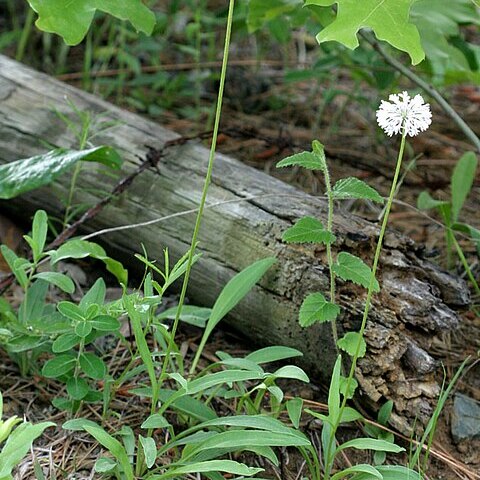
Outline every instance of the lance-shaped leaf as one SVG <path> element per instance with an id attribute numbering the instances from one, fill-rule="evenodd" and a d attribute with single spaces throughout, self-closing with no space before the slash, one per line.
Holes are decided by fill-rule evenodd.
<path id="1" fill-rule="evenodd" d="M 333 197 L 336 199 L 343 199 L 352 198 L 369 200 L 380 203 L 384 203 L 383 197 L 373 188 L 361 180 L 354 177 L 349 177 L 347 178 L 341 179 L 336 182 L 332 190 Z"/>
<path id="2" fill-rule="evenodd" d="M 297 223 L 285 231 L 282 238 L 286 243 L 333 243 L 335 240 L 335 236 L 324 228 L 322 222 L 312 217 L 307 216 L 297 221 Z"/>
<path id="3" fill-rule="evenodd" d="M 370 278 L 372 273 L 370 267 L 364 263 L 362 259 L 346 252 L 340 252 L 337 257 L 337 263 L 333 264 L 333 269 L 336 274 L 344 280 L 349 280 L 366 288 L 368 288 L 370 283 Z M 378 282 L 375 278 L 372 291 L 376 292 L 381 291 Z"/>
<path id="4" fill-rule="evenodd" d="M 321 323 L 335 320 L 340 312 L 340 308 L 335 304 L 326 300 L 324 296 L 320 293 L 312 293 L 307 296 L 301 306 L 299 316 L 299 322 L 302 327 L 307 327 L 315 323 Z"/>
<path id="5" fill-rule="evenodd" d="M 68 45 L 75 45 L 81 42 L 86 34 L 97 10 L 107 13 L 122 20 L 128 20 L 137 31 L 141 31 L 149 35 L 151 34 L 156 22 L 154 13 L 146 6 L 142 0 L 77 0 L 73 1 L 57 0 L 28 0 L 31 6 L 38 14 L 37 26 L 40 30 L 61 35 Z"/>
<path id="6" fill-rule="evenodd" d="M 55 179 L 79 161 L 90 161 L 100 163 L 112 168 L 118 169 L 122 162 L 121 158 L 117 152 L 113 148 L 106 146 L 101 146 L 81 151 L 71 150 L 60 148 L 51 151 L 44 154 L 16 161 L 0 166 L 0 199 L 11 199 L 21 194 L 48 184 L 55 180 Z"/>
<path id="7" fill-rule="evenodd" d="M 307 0 L 306 5 L 328 6 L 337 3 L 337 15 L 335 20 L 317 35 L 318 42 L 333 41 L 339 42 L 351 49 L 355 49 L 359 44 L 357 36 L 358 31 L 363 28 L 370 28 L 379 40 L 386 41 L 394 47 L 409 54 L 414 65 L 420 63 L 425 57 L 417 27 L 409 22 L 410 9 L 415 0 L 361 0 Z"/>

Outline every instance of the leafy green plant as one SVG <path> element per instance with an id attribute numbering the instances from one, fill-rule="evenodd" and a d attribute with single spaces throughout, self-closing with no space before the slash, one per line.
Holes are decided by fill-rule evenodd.
<path id="1" fill-rule="evenodd" d="M 284 234 L 283 241 L 301 243 L 320 243 L 326 245 L 328 267 L 330 272 L 330 298 L 326 299 L 320 291 L 307 296 L 300 309 L 299 318 L 300 324 L 305 327 L 318 322 L 331 322 L 333 339 L 337 348 L 346 352 L 351 358 L 349 375 L 345 378 L 341 375 L 342 365 L 342 358 L 339 354 L 333 370 L 329 392 L 328 403 L 329 411 L 327 416 L 309 412 L 323 421 L 322 438 L 324 473 L 324 480 L 341 478 L 354 474 L 353 478 L 382 478 L 383 467 L 375 468 L 369 465 L 357 465 L 332 475 L 332 471 L 336 455 L 345 448 L 355 448 L 385 452 L 398 452 L 402 450 L 387 439 L 359 438 L 337 446 L 336 435 L 339 425 L 346 421 L 358 420 L 362 417 L 357 411 L 346 405 L 348 399 L 353 396 L 356 388 L 355 371 L 358 359 L 366 355 L 366 344 L 363 337 L 373 294 L 380 291 L 380 286 L 375 277 L 389 215 L 400 174 L 407 135 L 414 136 L 428 128 L 431 122 L 430 108 L 419 94 L 411 100 L 407 92 L 390 96 L 391 102 L 383 102 L 377 112 L 377 120 L 379 124 L 389 136 L 401 133 L 402 137 L 395 172 L 382 223 L 371 269 L 359 258 L 347 252 L 339 252 L 334 260 L 331 246 L 335 239 L 332 228 L 334 201 L 347 198 L 364 199 L 383 203 L 383 199 L 373 188 L 356 178 L 341 179 L 332 188 L 322 143 L 313 141 L 311 152 L 301 152 L 278 162 L 277 167 L 285 167 L 294 165 L 322 172 L 325 181 L 327 201 L 327 229 L 319 220 L 309 217 L 300 220 Z M 348 332 L 339 340 L 337 334 L 336 319 L 341 311 L 335 300 L 335 284 L 337 276 L 346 281 L 351 281 L 367 289 L 364 311 L 361 326 L 359 332 Z M 398 479 L 415 477 L 416 473 L 409 468 L 397 469 L 395 473 Z"/>
<path id="2" fill-rule="evenodd" d="M 21 420 L 17 416 L 13 416 L 5 420 L 2 420 L 3 412 L 3 398 L 0 391 L 0 480 L 13 480 L 12 472 L 20 463 L 30 450 L 33 442 L 41 435 L 45 429 L 56 425 L 52 422 L 43 422 L 36 424 Z"/>
<path id="3" fill-rule="evenodd" d="M 429 210 L 433 209 L 438 212 L 445 226 L 445 234 L 447 250 L 447 267 L 452 268 L 452 251 L 455 250 L 469 278 L 477 293 L 480 293 L 480 289 L 455 235 L 455 231 L 465 233 L 470 236 L 476 245 L 478 251 L 480 254 L 480 230 L 460 221 L 459 217 L 464 203 L 468 196 L 472 187 L 478 163 L 479 162 L 474 152 L 466 152 L 458 161 L 454 169 L 451 180 L 450 200 L 439 200 L 432 198 L 428 191 L 423 191 L 419 196 L 417 200 L 417 208 L 424 210 Z"/>
<path id="4" fill-rule="evenodd" d="M 147 418 L 141 427 L 148 432 L 153 429 L 169 432 L 168 440 L 160 444 L 150 436 L 138 435 L 138 441 L 130 428 L 125 427 L 115 435 L 122 437 L 122 443 L 98 425 L 90 421 L 82 419 L 71 420 L 62 426 L 66 429 L 84 430 L 94 437 L 111 455 L 111 457 L 100 457 L 97 461 L 95 468 L 97 472 L 106 474 L 120 480 L 132 480 L 140 477 L 146 480 L 161 480 L 180 477 L 189 473 L 202 473 L 214 479 L 219 478 L 219 472 L 250 477 L 262 471 L 262 469 L 249 467 L 240 462 L 221 458 L 230 453 L 248 451 L 264 457 L 278 465 L 278 460 L 271 447 L 280 446 L 292 446 L 300 448 L 311 448 L 310 441 L 301 433 L 268 416 L 237 416 L 217 418 L 206 421 L 175 434 L 174 428 L 165 418 L 157 413 Z M 169 459 L 168 463 L 160 461 L 164 457 Z"/>
<path id="5" fill-rule="evenodd" d="M 49 284 L 68 294 L 72 294 L 76 286 L 69 276 L 54 270 L 59 262 L 66 259 L 90 257 L 102 260 L 123 285 L 127 283 L 127 272 L 121 264 L 107 256 L 103 248 L 93 243 L 79 240 L 70 240 L 57 250 L 45 250 L 48 226 L 48 220 L 45 212 L 40 210 L 35 213 L 31 235 L 24 236 L 32 251 L 31 259 L 19 257 L 5 245 L 1 245 L 1 252 L 24 292 L 24 298 L 16 313 L 4 299 L 0 303 L 0 344 L 19 365 L 23 375 L 36 368 L 37 358 L 46 351 L 56 355 L 44 365 L 42 372 L 46 377 L 63 379 L 66 383 L 68 393 L 72 401 L 84 400 L 88 396 L 95 398 L 87 381 L 79 374 L 83 372 L 89 378 L 97 380 L 104 378 L 106 369 L 102 360 L 92 353 L 84 351 L 85 346 L 91 343 L 98 337 L 118 330 L 119 323 L 116 317 L 111 315 L 104 303 L 105 293 L 105 282 L 100 278 L 82 299 L 78 305 L 69 301 L 58 302 L 57 308 L 47 302 Z M 50 264 L 50 270 L 43 268 L 46 263 Z"/>

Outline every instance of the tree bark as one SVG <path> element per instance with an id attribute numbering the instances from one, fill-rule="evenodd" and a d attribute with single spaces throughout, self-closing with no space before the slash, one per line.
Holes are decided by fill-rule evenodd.
<path id="1" fill-rule="evenodd" d="M 256 260 L 275 255 L 279 261 L 229 317 L 228 322 L 258 344 L 281 344 L 296 347 L 304 352 L 304 366 L 322 379 L 327 379 L 336 355 L 329 324 L 302 329 L 297 322 L 299 305 L 309 292 L 328 292 L 328 273 L 323 246 L 287 245 L 281 241 L 282 232 L 301 216 L 310 215 L 326 220 L 326 203 L 226 156 L 218 154 L 208 197 L 208 205 L 226 201 L 233 202 L 205 209 L 199 247 L 203 255 L 193 268 L 188 294 L 192 303 L 211 306 L 225 283 L 236 273 Z M 390 398 L 395 401 L 394 424 L 403 431 L 407 431 L 409 421 L 416 417 L 425 423 L 439 387 L 435 378 L 436 363 L 428 351 L 437 336 L 456 327 L 459 322 L 458 310 L 469 304 L 469 292 L 463 281 L 441 270 L 422 256 L 423 250 L 410 239 L 390 230 L 386 237 L 378 275 L 382 290 L 374 299 L 366 334 L 369 354 L 358 364 L 357 375 L 365 400 L 372 405 Z M 148 146 L 159 149 L 167 141 L 177 138 L 175 133 L 137 115 L 118 108 L 96 97 L 0 56 L 0 164 L 42 153 L 52 146 L 75 147 L 74 137 L 55 110 L 75 121 L 73 112 L 65 100 L 65 96 L 80 109 L 104 115 L 101 120 L 115 120 L 119 125 L 95 136 L 95 145 L 110 144 L 119 150 L 125 161 L 121 175 L 129 175 L 138 165 L 138 157 L 144 157 Z M 190 142 L 168 150 L 156 169 L 147 170 L 134 181 L 125 194 L 111 203 L 85 227 L 85 232 L 151 220 L 196 208 L 200 198 L 209 151 L 199 143 Z M 132 261 L 132 253 L 140 252 L 143 243 L 150 258 L 163 259 L 163 248 L 168 247 L 172 258 L 178 258 L 188 249 L 195 215 L 187 214 L 145 227 L 106 234 L 97 239 L 128 260 L 131 268 L 142 269 L 142 264 Z M 343 211 L 340 204 L 334 219 L 335 249 L 351 252 L 371 262 L 379 231 L 378 226 Z M 58 196 L 67 196 L 71 176 L 67 175 L 49 186 L 0 204 L 1 209 L 25 218 L 38 208 L 44 208 L 52 215 L 61 216 L 63 208 Z M 82 167 L 74 202 L 95 204 L 113 188 L 120 177 L 105 174 L 105 168 L 87 162 Z M 340 332 L 359 328 L 366 291 L 352 284 L 338 281 L 338 294 L 343 313 L 339 322 Z"/>

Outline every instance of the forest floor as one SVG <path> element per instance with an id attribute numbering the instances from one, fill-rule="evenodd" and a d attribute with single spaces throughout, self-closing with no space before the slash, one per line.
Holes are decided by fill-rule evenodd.
<path id="1" fill-rule="evenodd" d="M 363 91 L 361 100 L 350 93 L 356 88 L 346 76 L 336 86 L 338 92 L 332 101 L 318 109 L 318 99 L 323 93 L 314 82 L 297 82 L 293 85 L 283 82 L 283 71 L 267 67 L 258 71 L 231 67 L 219 141 L 219 150 L 297 186 L 314 195 L 323 195 L 322 178 L 312 171 L 277 172 L 274 165 L 277 161 L 300 149 L 309 149 L 311 140 L 317 138 L 324 144 L 333 178 L 356 176 L 365 180 L 384 195 L 388 194 L 396 150 L 395 142 L 377 134 L 374 115 L 376 94 Z M 406 172 L 390 220 L 390 226 L 426 245 L 432 260 L 444 266 L 445 252 L 444 231 L 434 213 L 418 211 L 415 207 L 419 193 L 427 189 L 435 198 L 448 198 L 451 173 L 461 155 L 472 148 L 445 114 L 433 105 L 433 125 L 428 132 L 411 140 L 407 151 Z M 20 378 L 14 364 L 4 355 L 0 354 L 0 386 L 8 407 L 6 415 L 24 415 L 34 421 L 51 420 L 60 425 L 67 417 L 50 406 L 50 399 L 57 393 L 55 384 L 51 382 L 47 385 L 39 378 Z M 74 443 L 71 436 L 58 429 L 47 430 L 43 441 L 36 442 L 35 455 L 47 467 L 47 478 L 66 478 L 78 480 L 92 478 L 92 467 L 99 451 L 87 435 Z M 438 426 L 428 476 L 431 480 L 480 479 L 480 440 L 454 444 L 450 432 L 453 397 L 447 403 Z M 447 382 L 468 355 L 477 360 L 480 347 L 480 318 L 470 311 L 463 313 L 461 327 L 436 342 L 431 351 L 445 369 Z M 480 136 L 480 91 L 465 87 L 451 89 L 450 101 Z M 115 410 L 122 413 L 121 418 L 109 420 L 117 431 L 125 423 L 137 423 L 145 414 L 145 406 L 125 389 L 115 400 Z M 205 351 L 205 359 L 215 358 L 215 351 L 242 352 L 249 350 L 246 341 L 231 331 L 219 330 Z M 164 111 L 156 120 L 166 127 L 185 135 L 200 131 L 199 125 L 206 124 L 204 115 L 195 120 L 182 118 L 175 112 Z M 480 362 L 472 361 L 454 390 L 480 401 Z M 285 451 L 282 456 L 281 469 L 271 469 L 272 478 L 284 480 L 300 478 L 304 472 L 299 458 Z M 473 189 L 462 212 L 462 217 L 475 228 L 480 228 L 480 179 L 477 175 Z M 301 395 L 314 407 L 324 409 L 327 387 L 313 383 L 299 391 L 292 386 L 291 394 Z M 189 328 L 181 330 L 183 349 L 191 355 L 200 337 L 198 331 Z M 480 272 L 478 257 L 471 242 L 464 239 L 460 242 L 477 277 Z M 121 370 L 125 357 L 118 345 L 114 346 L 115 356 L 109 357 L 113 370 Z M 347 204 L 343 208 L 356 208 L 354 212 L 371 220 L 376 220 L 378 212 Z M 22 466 L 16 478 L 29 480 L 32 466 L 30 457 Z M 101 419 L 101 410 L 86 404 L 82 413 L 94 419 Z M 319 436 L 315 422 L 303 425 L 317 445 Z M 347 465 L 360 459 L 350 454 L 341 460 Z M 456 262 L 452 270 L 459 275 L 464 275 L 460 262 Z M 347 437 L 355 435 L 355 430 L 351 428 L 341 431 Z M 205 94 L 205 102 L 213 97 L 213 90 Z M 87 275 L 93 275 L 87 263 L 84 267 Z M 228 411 L 228 405 L 217 405 L 220 410 Z M 439 367 L 438 374 L 440 380 L 443 372 Z"/>

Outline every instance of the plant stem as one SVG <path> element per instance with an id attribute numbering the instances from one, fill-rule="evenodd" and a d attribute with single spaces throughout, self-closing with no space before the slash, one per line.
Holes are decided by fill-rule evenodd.
<path id="1" fill-rule="evenodd" d="M 461 247 L 452 231 L 451 234 L 451 238 L 456 249 L 458 255 L 464 268 L 466 273 L 472 284 L 476 293 L 480 296 L 480 288 L 473 274 L 466 258 Z"/>
<path id="2" fill-rule="evenodd" d="M 182 288 L 176 314 L 166 352 L 159 381 L 160 386 L 165 377 L 167 366 L 170 361 L 170 356 L 172 351 L 182 309 L 184 303 L 196 246 L 209 187 L 213 170 L 222 107 L 230 42 L 233 18 L 233 13 L 235 0 L 229 0 L 229 6 L 226 29 L 224 50 L 220 80 L 216 109 L 215 119 L 212 137 L 209 159 L 203 189 L 191 242 Z"/>
<path id="3" fill-rule="evenodd" d="M 330 176 L 328 166 L 325 165 L 324 176 L 328 206 L 327 227 L 328 232 L 332 233 L 334 207 L 333 202 L 333 195 L 332 193 Z M 333 259 L 331 243 L 327 241 L 326 247 L 327 259 L 330 276 L 330 302 L 335 303 L 335 273 L 333 269 Z M 338 355 L 338 349 L 337 345 L 338 339 L 338 335 L 336 322 L 334 319 L 331 323 L 332 329 L 332 334 L 336 350 Z"/>
<path id="4" fill-rule="evenodd" d="M 22 61 L 24 56 L 25 51 L 28 40 L 33 23 L 34 17 L 34 13 L 33 8 L 27 7 L 27 14 L 24 25 L 18 45 L 15 58 L 18 61 Z"/>
<path id="5" fill-rule="evenodd" d="M 390 212 L 396 191 L 397 184 L 400 174 L 406 140 L 406 132 L 404 128 L 402 137 L 394 175 L 382 223 L 374 257 L 364 310 L 357 344 L 353 358 L 348 379 L 347 377 L 345 392 L 349 392 L 351 384 L 353 380 L 365 329 L 370 309 L 377 268 Z M 343 395 L 342 401 L 338 417 L 331 431 L 330 440 L 329 444 L 332 445 L 346 405 L 347 399 L 347 395 Z M 325 474 L 324 479 L 329 480 L 330 476 L 330 472 L 333 464 L 325 465 Z M 332 459 L 332 464 L 335 456 L 333 454 Z"/>

